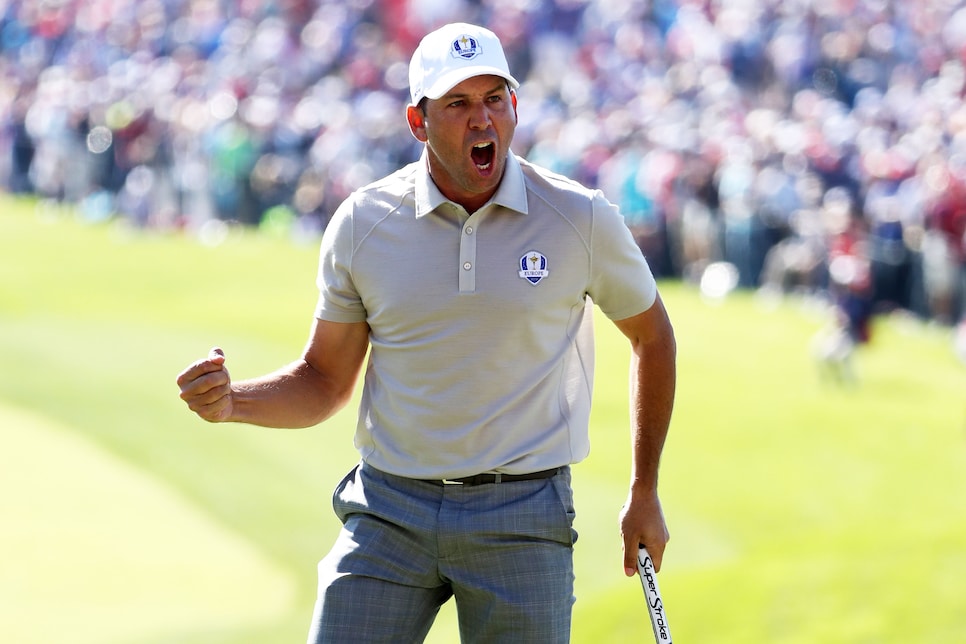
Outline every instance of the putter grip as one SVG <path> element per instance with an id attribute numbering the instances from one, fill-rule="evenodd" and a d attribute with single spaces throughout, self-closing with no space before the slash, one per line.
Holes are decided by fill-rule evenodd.
<path id="1" fill-rule="evenodd" d="M 655 640 L 659 644 L 671 644 L 672 640 L 653 562 L 645 546 L 640 546 L 637 561 L 639 574 L 645 596 L 650 620 Z"/>

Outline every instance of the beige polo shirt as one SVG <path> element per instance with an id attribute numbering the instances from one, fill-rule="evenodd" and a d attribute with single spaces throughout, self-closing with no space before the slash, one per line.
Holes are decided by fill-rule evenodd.
<path id="1" fill-rule="evenodd" d="M 338 209 L 322 237 L 318 283 L 320 295 L 315 316 L 332 322 L 369 322 L 371 347 L 354 442 L 363 459 L 380 470 L 417 478 L 452 478 L 484 472 L 525 473 L 578 462 L 589 454 L 589 420 L 594 364 L 591 308 L 595 302 L 610 319 L 623 319 L 645 311 L 655 301 L 657 289 L 652 273 L 617 210 L 602 194 L 511 155 L 499 189 L 490 202 L 471 215 L 442 196 L 429 176 L 425 158 L 353 193 Z"/>

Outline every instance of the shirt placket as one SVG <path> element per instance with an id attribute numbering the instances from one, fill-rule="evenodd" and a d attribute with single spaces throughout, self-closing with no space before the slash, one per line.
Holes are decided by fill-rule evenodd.
<path id="1" fill-rule="evenodd" d="M 478 224 L 479 220 L 476 213 L 465 221 L 461 230 L 460 249 L 459 292 L 475 292 L 476 286 Z"/>

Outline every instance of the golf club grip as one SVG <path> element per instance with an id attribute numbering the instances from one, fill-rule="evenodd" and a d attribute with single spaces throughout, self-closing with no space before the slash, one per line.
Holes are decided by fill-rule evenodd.
<path id="1" fill-rule="evenodd" d="M 659 644 L 671 644 L 672 640 L 653 562 L 646 548 L 642 545 L 639 549 L 637 558 L 638 570 L 646 601 L 650 620 L 655 640 Z"/>

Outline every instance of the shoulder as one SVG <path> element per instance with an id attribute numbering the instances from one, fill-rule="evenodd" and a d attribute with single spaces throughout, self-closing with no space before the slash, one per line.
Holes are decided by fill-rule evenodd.
<path id="1" fill-rule="evenodd" d="M 595 222 L 602 218 L 623 221 L 617 206 L 608 200 L 599 189 L 588 187 L 573 179 L 520 159 L 520 166 L 524 176 L 529 197 L 528 201 L 531 206 L 543 207 L 560 215 L 578 227 L 595 226 Z"/>
<path id="2" fill-rule="evenodd" d="M 348 244 L 353 249 L 366 238 L 384 221 L 392 215 L 401 212 L 412 212 L 414 208 L 414 177 L 416 173 L 416 164 L 410 164 L 391 174 L 357 189 L 347 196 L 333 214 L 323 234 L 323 246 L 334 246 L 338 244 Z"/>
<path id="3" fill-rule="evenodd" d="M 354 190 L 343 202 L 339 209 L 340 216 L 348 216 L 354 218 L 369 219 L 373 216 L 378 218 L 401 208 L 406 204 L 413 202 L 418 163 L 411 163 L 391 174 Z"/>
<path id="4" fill-rule="evenodd" d="M 602 222 L 624 225 L 624 221 L 618 207 L 606 198 L 601 190 L 588 187 L 573 179 L 520 159 L 520 164 L 525 180 L 528 193 L 528 203 L 533 208 L 554 213 L 566 220 L 579 230 L 587 232 L 601 228 Z"/>
<path id="5" fill-rule="evenodd" d="M 529 191 L 548 201 L 563 200 L 568 200 L 591 202 L 600 192 L 587 187 L 573 179 L 532 163 L 520 157 L 517 157 Z"/>

